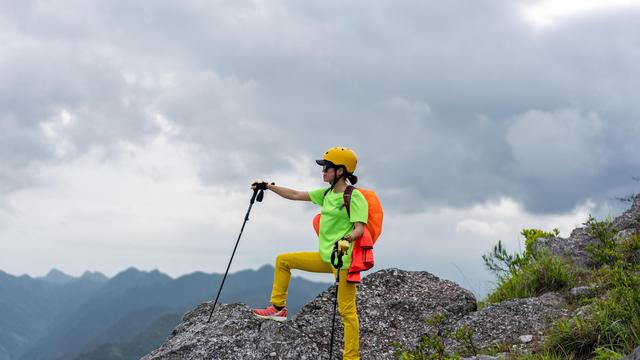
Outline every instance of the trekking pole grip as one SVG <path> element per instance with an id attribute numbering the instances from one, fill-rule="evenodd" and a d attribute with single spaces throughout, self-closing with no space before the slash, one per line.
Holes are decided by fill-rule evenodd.
<path id="1" fill-rule="evenodd" d="M 268 185 L 270 185 L 266 182 L 264 182 L 258 185 L 260 186 L 256 187 L 260 190 L 257 196 L 257 199 L 255 199 L 259 202 L 262 202 L 264 197 L 264 191 L 267 190 L 268 190 Z M 275 185 L 276 184 L 272 182 L 271 185 Z"/>

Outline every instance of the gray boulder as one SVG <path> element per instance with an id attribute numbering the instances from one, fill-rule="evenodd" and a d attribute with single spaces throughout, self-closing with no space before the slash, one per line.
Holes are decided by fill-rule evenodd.
<path id="1" fill-rule="evenodd" d="M 222 305 L 217 307 L 211 322 L 207 322 L 212 303 L 201 304 L 194 310 L 184 315 L 183 322 L 176 327 L 167 341 L 160 347 L 144 357 L 143 360 L 169 359 L 173 360 L 184 359 L 242 359 L 253 360 L 273 358 L 290 359 L 310 359 L 309 354 L 318 353 L 318 348 L 312 340 L 286 323 L 263 322 L 249 315 L 251 309 L 245 305 L 238 304 Z"/>
<path id="2" fill-rule="evenodd" d="M 297 316 L 283 323 L 255 319 L 247 306 L 238 304 L 222 305 L 215 311 L 211 323 L 206 323 L 210 304 L 202 304 L 183 317 L 183 321 L 161 347 L 148 354 L 142 360 L 179 359 L 328 359 L 329 345 L 335 289 L 333 285 L 300 310 Z M 393 341 L 411 345 L 419 343 L 420 337 L 427 329 L 426 319 L 438 313 L 443 314 L 451 321 L 456 321 L 476 309 L 476 299 L 470 292 L 450 281 L 443 280 L 427 272 L 413 272 L 394 269 L 385 269 L 365 277 L 359 286 L 357 300 L 360 325 L 360 345 L 361 359 L 393 359 Z M 336 324 L 336 340 L 334 346 L 334 355 L 342 352 L 342 325 L 338 314 Z"/>
<path id="3" fill-rule="evenodd" d="M 640 360 L 640 346 L 633 351 L 633 352 L 626 356 L 623 360 Z"/>
<path id="4" fill-rule="evenodd" d="M 598 240 L 587 233 L 586 228 L 583 227 L 574 229 L 568 238 L 557 237 L 545 238 L 538 238 L 533 245 L 533 251 L 540 251 L 544 248 L 548 249 L 552 254 L 560 256 L 575 266 L 589 268 L 594 266 L 595 264 L 590 253 L 586 250 L 589 245 L 594 245 L 598 244 Z"/>
<path id="5" fill-rule="evenodd" d="M 451 319 L 456 319 L 476 309 L 476 299 L 469 291 L 450 281 L 442 280 L 427 272 L 411 272 L 394 269 L 385 269 L 366 277 L 358 290 L 357 304 L 360 324 L 361 352 L 361 359 L 394 359 L 392 342 L 400 342 L 412 346 L 417 345 L 421 335 L 428 329 L 425 320 L 437 314 L 442 314 Z M 328 348 L 330 339 L 331 319 L 327 312 L 332 310 L 334 295 L 325 292 L 304 307 L 293 321 L 293 325 L 308 334 Z M 342 340 L 343 330 L 341 322 L 336 320 L 336 337 Z"/>
<path id="6" fill-rule="evenodd" d="M 618 243 L 628 239 L 631 236 L 635 234 L 638 230 L 639 229 L 634 228 L 630 228 L 628 229 L 622 230 L 617 233 L 614 237 L 614 240 Z"/>
<path id="7" fill-rule="evenodd" d="M 547 293 L 539 297 L 510 300 L 490 305 L 478 311 L 469 313 L 453 325 L 454 331 L 464 326 L 468 327 L 472 332 L 472 338 L 474 345 L 477 349 L 486 349 L 496 345 L 514 347 L 523 350 L 532 349 L 543 340 L 543 333 L 551 324 L 560 318 L 569 316 L 570 312 L 566 308 L 567 304 L 563 296 L 557 293 Z M 459 350 L 461 345 L 454 342 L 452 349 Z"/>
<path id="8" fill-rule="evenodd" d="M 557 237 L 537 239 L 533 246 L 533 251 L 539 251 L 544 248 L 550 250 L 552 254 L 559 255 L 575 266 L 586 268 L 591 268 L 597 265 L 594 261 L 591 255 L 586 249 L 591 245 L 597 245 L 600 241 L 589 234 L 584 226 L 573 230 L 571 234 L 568 238 Z M 640 194 L 634 196 L 632 206 L 613 220 L 613 225 L 618 232 L 615 238 L 618 241 L 629 236 L 640 229 Z"/>
<path id="9" fill-rule="evenodd" d="M 582 299 L 586 298 L 590 298 L 594 297 L 603 291 L 603 287 L 595 284 L 591 284 L 593 285 L 575 287 L 569 290 L 569 294 L 571 298 L 572 302 L 578 304 Z"/>
<path id="10" fill-rule="evenodd" d="M 623 214 L 614 219 L 613 223 L 617 230 L 620 231 L 630 229 L 636 229 L 640 228 L 640 194 L 634 195 L 632 207 L 623 212 Z"/>

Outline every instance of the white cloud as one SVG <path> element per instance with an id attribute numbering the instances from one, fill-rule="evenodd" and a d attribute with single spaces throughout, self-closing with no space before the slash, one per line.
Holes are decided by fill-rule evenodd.
<path id="1" fill-rule="evenodd" d="M 55 154 L 59 157 L 64 157 L 73 153 L 76 149 L 75 145 L 68 138 L 67 129 L 73 126 L 74 121 L 74 117 L 68 110 L 62 109 L 58 115 L 47 121 L 40 122 L 40 128 L 45 137 L 49 140 L 49 144 L 53 149 Z"/>
<path id="2" fill-rule="evenodd" d="M 158 268 L 171 274 L 176 275 L 198 270 L 223 272 L 245 215 L 250 195 L 248 178 L 239 178 L 236 189 L 205 185 L 199 176 L 199 152 L 189 144 L 163 134 L 146 139 L 141 145 L 121 141 L 109 150 L 97 147 L 72 161 L 43 165 L 37 169 L 41 185 L 10 193 L 6 207 L 0 211 L 0 234 L 3 250 L 0 254 L 3 270 L 18 273 L 44 274 L 54 266 L 77 275 L 90 268 L 112 274 L 130 266 L 148 269 Z M 266 194 L 264 203 L 254 205 L 250 223 L 246 230 L 242 250 L 235 261 L 235 269 L 260 266 L 271 262 L 277 250 L 293 249 L 302 244 L 308 251 L 315 248 L 313 237 L 301 239 L 300 234 L 312 235 L 310 220 L 313 214 L 312 207 L 299 203 L 285 205 L 275 194 Z M 286 174 L 264 173 L 264 179 L 274 179 L 310 189 L 318 186 L 319 173 L 312 174 L 311 160 L 292 157 L 289 161 L 301 171 Z"/>
<path id="3" fill-rule="evenodd" d="M 164 115 L 160 113 L 156 113 L 154 117 L 155 122 L 162 134 L 175 136 L 180 134 L 180 129 L 178 125 L 174 122 L 167 119 Z"/>
<path id="4" fill-rule="evenodd" d="M 640 7 L 640 1 L 636 0 L 545 0 L 543 1 L 538 1 L 525 7 L 524 12 L 526 18 L 532 25 L 543 28 L 555 25 L 560 21 L 581 16 L 597 15 L 598 13 L 609 12 L 634 7 Z"/>
<path id="5" fill-rule="evenodd" d="M 474 219 L 464 219 L 457 223 L 455 230 L 459 233 L 463 233 L 465 232 L 471 235 L 482 235 L 480 236 L 495 235 L 503 230 L 508 226 L 503 222 L 499 222 L 494 224 Z"/>

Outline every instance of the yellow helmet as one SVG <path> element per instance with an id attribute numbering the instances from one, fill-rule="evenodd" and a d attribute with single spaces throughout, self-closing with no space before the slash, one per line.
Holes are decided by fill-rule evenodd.
<path id="1" fill-rule="evenodd" d="M 322 165 L 343 165 L 346 169 L 346 171 L 352 174 L 355 172 L 357 164 L 357 156 L 355 152 L 351 149 L 347 147 L 332 147 L 325 152 L 322 160 L 316 160 L 317 164 Z"/>

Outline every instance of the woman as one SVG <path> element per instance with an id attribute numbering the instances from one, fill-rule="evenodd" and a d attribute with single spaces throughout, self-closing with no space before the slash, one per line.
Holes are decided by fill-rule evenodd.
<path id="1" fill-rule="evenodd" d="M 348 217 L 344 202 L 343 193 L 348 185 L 347 180 L 354 185 L 358 180 L 354 174 L 357 163 L 357 157 L 354 151 L 345 147 L 334 147 L 325 152 L 323 159 L 315 161 L 323 167 L 323 178 L 330 186 L 307 192 L 300 191 L 264 183 L 251 185 L 254 190 L 258 186 L 262 186 L 287 199 L 309 201 L 321 206 L 319 237 L 319 248 L 317 252 L 296 252 L 277 255 L 271 299 L 271 305 L 264 309 L 254 309 L 253 314 L 257 317 L 279 321 L 286 320 L 286 306 L 287 292 L 292 269 L 323 273 L 331 273 L 337 271 L 332 267 L 330 258 L 336 242 L 340 240 L 340 247 L 343 252 L 338 295 L 338 307 L 344 326 L 344 346 L 343 359 L 348 360 L 359 359 L 359 323 L 356 308 L 356 284 L 347 282 L 347 275 L 351 260 L 353 241 L 362 235 L 368 219 L 368 203 L 360 191 L 353 190 L 350 203 L 350 215 Z"/>

